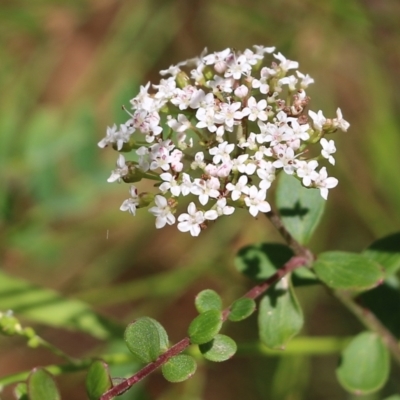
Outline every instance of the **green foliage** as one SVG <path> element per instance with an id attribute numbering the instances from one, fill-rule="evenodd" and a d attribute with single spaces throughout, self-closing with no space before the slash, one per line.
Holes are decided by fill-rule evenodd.
<path id="1" fill-rule="evenodd" d="M 144 363 L 148 363 L 157 359 L 159 355 L 167 349 L 168 345 L 168 337 L 166 331 L 158 322 L 151 318 L 147 317 L 142 317 L 127 326 L 124 336 L 125 342 L 129 350 L 134 354 L 136 358 Z"/>
<path id="2" fill-rule="evenodd" d="M 31 373 L 28 379 L 28 386 L 29 400 L 61 400 L 60 394 L 54 381 L 52 377 L 45 369 L 39 368 L 35 368 Z"/>
<path id="3" fill-rule="evenodd" d="M 238 271 L 254 280 L 264 280 L 271 276 L 279 268 L 289 260 L 293 255 L 293 251 L 288 246 L 276 243 L 261 243 L 243 247 L 245 248 L 240 249 L 235 258 L 235 266 Z"/>
<path id="4" fill-rule="evenodd" d="M 314 264 L 313 268 L 319 278 L 327 285 L 332 288 L 337 289 L 356 290 L 358 291 L 370 289 L 382 283 L 384 277 L 383 272 L 377 263 L 362 255 L 352 253 L 336 251 L 331 251 L 320 254 Z"/>
<path id="5" fill-rule="evenodd" d="M 370 245 L 363 253 L 364 256 L 374 261 L 380 265 L 384 268 L 387 276 L 395 274 L 400 268 L 400 232 L 381 238 Z"/>
<path id="6" fill-rule="evenodd" d="M 236 352 L 237 346 L 234 340 L 227 336 L 221 334 L 217 334 L 210 342 L 199 345 L 200 350 L 204 357 L 209 360 L 215 362 L 220 362 L 225 361 L 231 358 Z"/>
<path id="7" fill-rule="evenodd" d="M 308 243 L 322 216 L 326 201 L 322 198 L 318 189 L 310 189 L 303 187 L 297 178 L 286 174 L 281 174 L 278 185 L 276 197 L 276 201 L 283 224 L 296 240 L 302 244 Z"/>
<path id="8" fill-rule="evenodd" d="M 302 327 L 304 322 L 302 310 L 298 302 L 293 289 L 287 278 L 285 278 L 268 291 L 263 297 L 260 302 L 258 314 L 258 324 L 260 340 L 268 347 L 272 349 L 279 349 L 284 350 L 286 345 L 290 339 L 298 333 Z"/>
<path id="9" fill-rule="evenodd" d="M 343 352 L 340 364 L 336 371 L 339 380 L 341 384 L 346 390 L 359 395 L 373 392 L 381 388 L 385 383 L 389 374 L 389 354 L 387 349 L 378 335 L 371 332 L 363 332 L 355 337 Z"/>
<path id="10" fill-rule="evenodd" d="M 249 317 L 256 309 L 256 304 L 254 300 L 246 297 L 239 299 L 232 303 L 231 307 L 230 308 L 230 312 L 228 318 L 231 321 L 236 322 L 241 321 Z"/>
<path id="11" fill-rule="evenodd" d="M 167 1 L 161 5 L 153 1 L 96 3 L 85 0 L 31 2 L 27 0 L 0 5 L 0 83 L 5 94 L 0 102 L 0 158 L 2 186 L 0 193 L 1 254 L 0 311 L 12 309 L 17 317 L 32 323 L 37 331 L 62 330 L 62 349 L 86 360 L 88 349 L 99 341 L 110 341 L 123 336 L 122 321 L 131 321 L 141 315 L 171 315 L 179 297 L 181 303 L 193 301 L 190 289 L 196 279 L 202 287 L 212 279 L 225 301 L 234 293 L 240 296 L 247 290 L 247 283 L 229 272 L 231 259 L 225 252 L 233 244 L 277 240 L 262 216 L 254 221 L 235 212 L 234 218 L 222 219 L 195 243 L 170 231 L 166 234 L 154 231 L 154 221 L 139 212 L 135 220 L 119 212 L 117 203 L 127 197 L 126 186 L 108 185 L 105 181 L 109 174 L 110 157 L 95 147 L 109 124 L 122 122 L 128 117 L 121 109 L 137 92 L 138 87 L 170 64 L 199 54 L 205 45 L 217 51 L 231 45 L 241 49 L 254 42 L 275 46 L 300 64 L 319 84 L 310 87 L 311 105 L 319 105 L 323 111 L 334 112 L 338 98 L 352 129 L 337 141 L 338 149 L 333 175 L 339 178 L 339 186 L 331 193 L 323 223 L 310 245 L 314 249 L 339 249 L 357 251 L 375 238 L 396 230 L 400 223 L 400 186 L 398 182 L 398 150 L 400 146 L 397 86 L 400 54 L 397 0 L 389 0 L 384 9 L 373 2 L 329 0 L 321 6 L 320 2 L 251 2 L 208 0 L 196 3 Z M 328 386 L 333 399 L 344 396 L 330 372 L 331 358 L 318 358 L 319 376 L 299 377 L 305 370 L 302 363 L 281 357 L 282 362 L 266 359 L 263 370 L 240 371 L 237 385 L 229 385 L 232 376 L 220 374 L 218 384 L 207 382 L 207 392 L 219 396 L 218 387 L 224 387 L 226 399 L 238 396 L 237 387 L 246 387 L 248 398 L 257 398 L 261 381 L 263 397 L 289 396 L 289 387 L 293 382 L 296 398 L 318 398 Z M 396 279 L 387 279 L 384 284 L 362 293 L 357 300 L 399 338 L 399 285 Z M 306 321 L 334 315 L 338 330 L 345 335 L 354 334 L 354 327 L 348 324 L 347 311 L 326 305 L 325 291 L 317 287 L 295 289 L 303 304 Z M 385 268 L 385 276 L 394 278 L 399 266 L 399 235 L 394 234 L 376 241 L 361 254 Z M 0 378 L 2 383 L 24 381 L 32 364 L 31 351 L 9 345 L 9 338 L 1 336 L 2 367 L 12 360 L 17 375 Z M 307 204 L 293 202 L 292 193 L 281 182 L 278 189 L 280 201 L 285 201 L 284 188 L 292 204 L 278 206 L 292 232 L 306 242 L 311 228 L 302 218 Z M 332 347 L 320 344 L 318 338 L 297 338 L 286 346 L 299 354 L 324 354 L 324 348 L 335 354 L 347 336 L 323 338 L 332 341 Z M 247 253 L 248 263 L 242 266 L 252 279 L 265 280 L 283 264 L 285 256 L 266 268 L 260 244 L 259 253 Z M 181 393 L 162 393 L 161 397 L 180 398 L 200 397 L 205 384 L 200 380 L 194 385 L 180 388 Z M 315 277 L 310 269 L 300 268 L 292 274 L 293 286 L 315 283 Z M 70 329 L 87 335 L 88 346 L 76 346 L 76 335 Z M 256 356 L 273 354 L 252 342 Z M 72 366 L 65 367 L 51 366 L 51 374 L 63 374 Z M 251 320 L 241 324 L 244 334 L 251 336 Z M 69 399 L 67 375 L 58 377 Z M 375 395 L 380 399 L 395 391 L 392 386 Z M 19 398 L 26 400 L 22 384 L 18 384 Z M 141 388 L 141 400 L 148 397 L 146 386 Z M 134 371 L 130 360 L 130 371 L 113 375 L 122 376 Z M 315 357 L 308 360 L 315 369 Z M 295 179 L 290 184 L 302 188 Z M 398 394 L 385 399 L 398 400 Z M 73 385 L 84 385 L 76 379 Z M 186 256 L 178 254 L 183 248 Z"/>
<path id="12" fill-rule="evenodd" d="M 162 366 L 162 373 L 165 379 L 173 383 L 185 381 L 186 380 L 193 376 L 197 368 L 197 364 L 193 357 L 184 354 L 182 355 L 178 355 L 170 358 L 167 363 Z"/>
<path id="13" fill-rule="evenodd" d="M 22 382 L 18 384 L 17 384 L 14 389 L 14 394 L 17 400 L 29 400 L 28 395 L 28 388 L 26 383 L 24 381 L 22 384 Z"/>
<path id="14" fill-rule="evenodd" d="M 196 296 L 195 300 L 195 304 L 196 308 L 199 313 L 203 313 L 210 310 L 218 310 L 218 311 L 222 310 L 222 301 L 219 295 L 215 291 L 210 289 L 206 289 L 201 292 Z"/>
<path id="15" fill-rule="evenodd" d="M 90 400 L 98 400 L 102 394 L 109 390 L 113 386 L 111 378 L 109 373 L 108 366 L 106 363 L 100 360 L 95 360 L 91 365 L 89 369 L 87 374 L 85 383 L 86 387 L 86 392 Z"/>
<path id="16" fill-rule="evenodd" d="M 25 317 L 31 320 L 52 326 L 82 331 L 87 333 L 99 339 L 106 339 L 116 334 L 122 333 L 122 329 L 114 322 L 101 316 L 95 312 L 85 303 L 75 299 L 68 299 L 51 289 L 41 288 L 26 281 L 9 275 L 0 271 L 0 293 L 8 293 L 8 295 L 0 297 L 0 309 L 11 309 L 17 314 Z"/>
<path id="17" fill-rule="evenodd" d="M 196 317 L 190 324 L 188 330 L 188 334 L 191 342 L 195 344 L 201 344 L 206 343 L 212 340 L 220 330 L 222 326 L 222 313 L 217 310 L 213 309 L 204 312 Z"/>

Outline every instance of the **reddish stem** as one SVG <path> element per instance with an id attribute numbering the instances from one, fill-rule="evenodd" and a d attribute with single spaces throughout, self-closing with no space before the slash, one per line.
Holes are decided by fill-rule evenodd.
<path id="1" fill-rule="evenodd" d="M 172 357 L 182 352 L 191 344 L 189 338 L 187 336 L 170 348 L 164 353 L 159 356 L 155 361 L 147 365 L 130 378 L 128 378 L 115 386 L 106 392 L 101 396 L 100 400 L 110 400 L 117 396 L 122 394 L 135 384 L 153 372 L 159 367 L 168 361 Z M 243 297 L 247 297 L 253 299 L 257 298 L 264 293 L 274 284 L 282 278 L 297 268 L 306 265 L 311 260 L 306 256 L 300 255 L 298 256 L 294 256 L 286 263 L 274 274 L 265 281 L 249 290 Z M 230 306 L 222 312 L 222 317 L 223 321 L 226 321 L 230 313 Z"/>

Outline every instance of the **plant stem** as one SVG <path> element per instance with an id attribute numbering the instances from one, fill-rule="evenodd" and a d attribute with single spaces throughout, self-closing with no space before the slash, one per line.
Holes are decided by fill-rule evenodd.
<path id="1" fill-rule="evenodd" d="M 400 349 L 399 344 L 397 340 L 392 334 L 380 321 L 370 310 L 363 307 L 347 292 L 341 291 L 334 291 L 333 294 L 352 314 L 356 316 L 359 321 L 366 327 L 380 336 L 387 347 L 391 353 L 395 361 L 400 365 Z"/>
<path id="2" fill-rule="evenodd" d="M 265 214 L 267 217 L 278 231 L 289 246 L 293 250 L 296 255 L 302 255 L 306 257 L 312 262 L 315 258 L 309 249 L 301 245 L 290 233 L 285 227 L 277 213 L 271 210 L 271 211 Z"/>
<path id="3" fill-rule="evenodd" d="M 101 396 L 100 400 L 110 400 L 123 393 L 135 384 L 153 372 L 159 367 L 165 363 L 172 357 L 182 352 L 191 344 L 189 337 L 186 337 L 170 348 L 164 353 L 159 356 L 155 361 L 147 365 L 131 377 L 123 381 L 106 392 Z M 301 255 L 299 256 L 294 256 L 286 263 L 274 274 L 265 281 L 254 287 L 243 296 L 254 299 L 255 299 L 261 295 L 282 278 L 297 268 L 306 265 L 309 261 L 308 257 Z M 222 320 L 226 321 L 230 313 L 230 306 L 222 312 Z"/>
<path id="4" fill-rule="evenodd" d="M 395 361 L 400 365 L 400 347 L 398 341 L 392 334 L 369 309 L 367 309 L 358 304 L 354 298 L 349 293 L 342 291 L 330 291 L 352 314 L 356 316 L 363 325 L 380 336 L 392 355 Z M 295 254 L 302 255 L 312 261 L 315 257 L 310 250 L 304 247 L 294 239 L 292 235 L 288 232 L 277 214 L 272 211 L 266 214 L 266 215 L 285 240 L 295 253 Z"/>

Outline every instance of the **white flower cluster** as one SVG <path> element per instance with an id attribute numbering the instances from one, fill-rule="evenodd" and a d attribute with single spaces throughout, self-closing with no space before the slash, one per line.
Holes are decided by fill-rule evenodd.
<path id="1" fill-rule="evenodd" d="M 125 124 L 108 128 L 106 137 L 98 143 L 101 148 L 111 145 L 119 152 L 131 152 L 132 160 L 128 161 L 120 153 L 117 164 L 108 181 L 137 182 L 144 178 L 155 180 L 160 194 L 139 193 L 135 185 L 130 188 L 130 198 L 123 202 L 121 210 L 135 214 L 137 208 L 154 204 L 149 210 L 156 218 L 156 228 L 177 223 L 178 229 L 196 236 L 206 227 L 209 221 L 234 212 L 236 208 L 247 208 L 252 216 L 270 211 L 271 207 L 267 200 L 267 192 L 279 171 L 295 176 L 307 187 L 319 188 L 323 198 L 327 199 L 328 191 L 339 183 L 336 178 L 328 177 L 326 167 L 319 168 L 319 159 L 327 159 L 329 163 L 334 164 L 335 145 L 333 140 L 327 140 L 324 136 L 338 130 L 346 131 L 349 125 L 338 108 L 336 118 L 326 119 L 321 111 L 306 110 L 310 99 L 304 91 L 314 80 L 298 71 L 298 62 L 288 60 L 281 53 L 273 54 L 272 63 L 265 65 L 265 56 L 275 51 L 273 47 L 255 46 L 240 53 L 229 48 L 212 54 L 204 54 L 160 72 L 163 77 L 158 84 L 141 87 L 138 95 L 131 100 L 133 112 Z M 180 197 L 192 196 L 187 212 L 175 217 Z M 319 142 L 317 154 L 311 157 L 312 149 Z"/>

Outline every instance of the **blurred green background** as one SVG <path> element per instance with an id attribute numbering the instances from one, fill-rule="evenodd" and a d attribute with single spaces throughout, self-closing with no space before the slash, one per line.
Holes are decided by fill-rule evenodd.
<path id="1" fill-rule="evenodd" d="M 233 269 L 233 256 L 240 247 L 255 242 L 280 240 L 265 218 L 253 219 L 244 211 L 219 222 L 196 239 L 177 231 L 175 226 L 156 231 L 153 217 L 143 210 L 135 218 L 118 210 L 121 202 L 128 197 L 128 186 L 106 183 L 118 155 L 110 149 L 101 151 L 96 144 L 104 136 L 107 125 L 124 122 L 128 117 L 121 109 L 148 80 L 158 81 L 158 70 L 201 53 L 204 47 L 214 52 L 229 47 L 242 50 L 255 44 L 274 46 L 287 57 L 300 62 L 300 71 L 310 74 L 317 82 L 308 89 L 313 110 L 323 109 L 325 116 L 334 116 L 338 106 L 351 124 L 349 132 L 336 134 L 337 165 L 329 171 L 339 179 L 339 186 L 331 191 L 324 220 L 310 246 L 314 252 L 329 249 L 358 251 L 380 236 L 399 230 L 400 222 L 400 2 L 396 0 L 269 0 L 67 0 L 1 1 L 0 6 L 0 161 L 1 165 L 0 218 L 1 250 L 0 311 L 11 307 L 27 324 L 33 324 L 41 335 L 76 357 L 121 348 L 119 327 L 137 317 L 147 315 L 162 321 L 174 342 L 183 337 L 189 322 L 195 315 L 193 300 L 197 291 L 211 287 L 220 293 L 227 305 L 251 285 Z M 238 356 L 224 364 L 204 364 L 192 379 L 181 385 L 166 384 L 157 373 L 136 389 L 125 395 L 124 399 L 225 399 L 320 400 L 353 399 L 338 386 L 333 371 L 338 361 L 338 355 L 319 357 L 288 356 L 280 357 Z M 345 336 L 360 332 L 361 326 L 320 288 L 299 289 L 300 300 L 305 310 L 307 323 L 303 334 Z M 87 303 L 108 320 L 104 324 L 115 324 L 115 336 L 100 331 L 94 339 L 82 320 L 69 320 L 52 311 L 41 297 L 44 293 L 24 284 L 54 290 L 64 298 L 81 300 L 78 308 Z M 0 338 L 0 376 L 59 361 L 45 351 L 27 349 L 21 339 Z M 57 377 L 64 399 L 84 399 L 83 372 Z M 255 319 L 226 329 L 240 343 L 256 339 Z M 363 398 L 374 399 L 400 391 L 400 383 L 394 373 L 383 393 Z M 12 398 L 8 388 L 3 399 Z M 130 372 L 123 368 L 114 375 Z"/>

